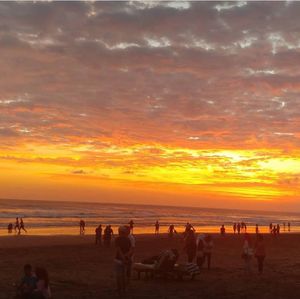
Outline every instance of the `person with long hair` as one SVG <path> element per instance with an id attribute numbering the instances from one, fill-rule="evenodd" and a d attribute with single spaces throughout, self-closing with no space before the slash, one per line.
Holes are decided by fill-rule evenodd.
<path id="1" fill-rule="evenodd" d="M 35 270 L 35 272 L 37 280 L 36 289 L 34 292 L 34 297 L 32 298 L 39 299 L 47 299 L 51 298 L 51 293 L 49 283 L 49 278 L 48 273 L 46 269 L 41 267 L 37 267 Z"/>
<path id="2" fill-rule="evenodd" d="M 212 254 L 213 244 L 212 236 L 209 234 L 207 234 L 204 239 L 203 246 L 203 264 L 204 264 L 207 259 L 207 269 L 209 270 L 211 266 L 211 258 Z"/>
<path id="3" fill-rule="evenodd" d="M 245 263 L 245 269 L 247 273 L 251 273 L 251 263 L 253 254 L 253 250 L 251 237 L 250 234 L 246 233 L 245 232 L 243 248 L 242 257 L 244 259 Z"/>

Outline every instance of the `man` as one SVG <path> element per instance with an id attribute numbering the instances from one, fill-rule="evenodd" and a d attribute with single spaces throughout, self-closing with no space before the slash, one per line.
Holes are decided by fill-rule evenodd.
<path id="1" fill-rule="evenodd" d="M 118 232 L 119 230 L 119 236 L 115 239 L 116 253 L 114 262 L 115 266 L 115 271 L 117 287 L 118 294 L 121 296 L 125 295 L 128 283 L 128 268 L 131 266 L 132 248 L 131 242 L 128 236 L 128 228 L 124 226 L 120 226 Z"/>
<path id="2" fill-rule="evenodd" d="M 102 245 L 102 225 L 100 224 L 95 230 L 95 244 L 98 245 L 96 244 Z"/>

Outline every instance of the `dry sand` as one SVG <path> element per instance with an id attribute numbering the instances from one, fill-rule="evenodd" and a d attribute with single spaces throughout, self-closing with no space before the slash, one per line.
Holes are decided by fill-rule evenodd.
<path id="1" fill-rule="evenodd" d="M 213 252 L 212 267 L 210 271 L 204 269 L 195 281 L 176 281 L 172 280 L 164 281 L 158 279 L 152 280 L 143 279 L 139 281 L 133 275 L 127 298 L 158 298 L 165 299 L 198 298 L 231 299 L 238 298 L 245 299 L 249 298 L 264 299 L 285 299 L 300 298 L 300 235 L 292 234 L 285 234 L 278 237 L 266 236 L 265 240 L 267 251 L 267 256 L 264 275 L 259 276 L 256 272 L 255 261 L 253 261 L 253 274 L 249 276 L 244 271 L 241 256 L 242 236 L 228 235 L 224 237 L 214 236 L 215 247 Z M 49 270 L 53 299 L 73 299 L 116 298 L 114 279 L 112 265 L 114 249 L 107 249 L 95 246 L 93 236 L 12 236 L 0 238 L 0 250 L 1 254 L 0 265 L 0 298 L 6 299 L 13 298 L 14 292 L 13 283 L 21 278 L 23 265 L 27 263 L 44 266 Z M 178 236 L 170 243 L 166 235 L 156 236 L 137 235 L 136 257 L 137 261 L 171 247 L 182 249 L 182 239 Z M 181 253 L 180 261 L 186 261 L 186 256 Z"/>

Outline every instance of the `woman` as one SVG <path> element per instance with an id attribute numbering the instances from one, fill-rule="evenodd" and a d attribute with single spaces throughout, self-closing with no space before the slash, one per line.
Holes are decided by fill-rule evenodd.
<path id="1" fill-rule="evenodd" d="M 34 294 L 33 298 L 38 299 L 46 299 L 51 298 L 51 293 L 49 283 L 49 279 L 47 270 L 45 268 L 37 267 L 35 271 L 36 277 L 37 278 L 36 289 L 34 290 Z"/>
<path id="2" fill-rule="evenodd" d="M 252 243 L 250 235 L 247 233 L 245 233 L 245 235 L 243 247 L 242 258 L 244 259 L 245 263 L 245 268 L 248 273 L 252 272 L 251 271 L 251 264 L 253 253 Z"/>
<path id="3" fill-rule="evenodd" d="M 191 229 L 186 232 L 185 243 L 185 250 L 187 254 L 189 264 L 190 263 L 192 263 L 196 255 L 197 246 L 196 245 L 196 239 L 194 231 Z"/>
<path id="4" fill-rule="evenodd" d="M 209 271 L 211 264 L 211 257 L 213 245 L 213 243 L 211 235 L 207 234 L 204 239 L 204 243 L 203 252 L 204 253 L 203 258 L 203 263 L 204 265 L 206 258 L 207 260 L 207 267 Z"/>
<path id="5" fill-rule="evenodd" d="M 258 270 L 259 274 L 262 274 L 263 272 L 264 261 L 266 253 L 265 252 L 265 248 L 263 236 L 262 234 L 258 234 L 257 236 L 257 240 L 255 246 L 255 257 L 257 260 L 258 266 Z"/>
<path id="6" fill-rule="evenodd" d="M 197 242 L 197 259 L 196 259 L 198 267 L 201 268 L 203 266 L 204 260 L 204 240 L 205 236 L 204 234 L 200 234 L 198 237 Z"/>

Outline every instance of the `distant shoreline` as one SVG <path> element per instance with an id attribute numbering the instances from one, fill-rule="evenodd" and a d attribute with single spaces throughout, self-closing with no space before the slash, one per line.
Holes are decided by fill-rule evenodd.
<path id="1" fill-rule="evenodd" d="M 244 209 L 226 208 L 218 208 L 198 206 L 180 205 L 170 205 L 154 204 L 132 203 L 110 202 L 91 201 L 87 201 L 83 202 L 83 201 L 62 200 L 58 200 L 52 199 L 54 200 L 32 199 L 18 199 L 4 198 L 0 198 L 0 202 L 3 201 L 11 201 L 15 202 L 16 201 L 32 203 L 47 203 L 54 204 L 52 203 L 71 204 L 90 204 L 103 205 L 126 206 L 152 207 L 174 208 L 175 209 L 182 208 L 193 209 L 217 211 L 226 211 L 247 212 L 257 214 L 261 213 L 266 214 L 282 214 L 282 213 L 290 215 L 300 215 L 300 211 L 298 212 L 294 212 L 287 210 L 280 211 L 276 210 L 269 210 L 269 211 L 261 209 L 261 210 Z"/>

